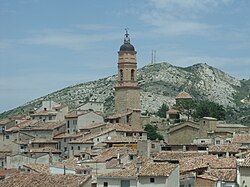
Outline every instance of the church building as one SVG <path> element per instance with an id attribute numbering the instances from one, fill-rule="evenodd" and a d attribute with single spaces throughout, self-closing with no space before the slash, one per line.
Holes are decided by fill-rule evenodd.
<path id="1" fill-rule="evenodd" d="M 123 44 L 118 52 L 118 79 L 117 84 L 115 87 L 115 113 L 107 118 L 109 122 L 122 123 L 126 123 L 132 126 L 141 128 L 141 112 L 140 93 L 140 89 L 137 82 L 137 70 L 136 53 L 134 46 L 130 43 L 130 39 L 127 29 L 126 31 Z"/>

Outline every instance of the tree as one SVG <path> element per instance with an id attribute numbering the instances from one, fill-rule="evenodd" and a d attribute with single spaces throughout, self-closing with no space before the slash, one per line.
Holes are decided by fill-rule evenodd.
<path id="1" fill-rule="evenodd" d="M 196 118 L 209 117 L 213 117 L 218 119 L 219 120 L 224 120 L 226 112 L 223 106 L 213 102 L 205 100 L 206 101 L 200 101 L 196 103 L 195 108 L 195 112 L 193 113 L 193 117 Z"/>
<path id="2" fill-rule="evenodd" d="M 156 113 L 156 115 L 162 118 L 166 118 L 166 113 L 168 109 L 168 106 L 166 104 L 162 104 L 162 105 L 158 110 Z"/>
<path id="3" fill-rule="evenodd" d="M 150 124 L 146 124 L 144 129 L 147 133 L 149 139 L 152 140 L 157 140 L 155 139 L 163 140 L 163 136 L 157 132 L 157 126 L 154 126 Z"/>
<path id="4" fill-rule="evenodd" d="M 193 111 L 195 107 L 195 104 L 193 100 L 181 100 L 183 101 L 178 101 L 176 104 L 176 106 L 180 112 L 181 111 L 183 114 L 187 115 L 189 121 L 190 116 L 192 116 Z"/>

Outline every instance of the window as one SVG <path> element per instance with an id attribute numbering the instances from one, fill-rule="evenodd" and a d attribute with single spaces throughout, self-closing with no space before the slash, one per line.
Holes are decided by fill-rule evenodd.
<path id="1" fill-rule="evenodd" d="M 153 150 L 155 148 L 155 144 L 152 144 L 151 147 Z"/>
<path id="2" fill-rule="evenodd" d="M 52 120 L 52 116 L 49 116 L 49 120 Z"/>
<path id="3" fill-rule="evenodd" d="M 127 136 L 132 136 L 132 133 L 131 132 L 127 132 L 126 135 Z"/>
<path id="4" fill-rule="evenodd" d="M 216 144 L 220 144 L 220 140 L 216 140 Z"/>
<path id="5" fill-rule="evenodd" d="M 201 140 L 201 143 L 205 143 L 205 140 Z"/>
<path id="6" fill-rule="evenodd" d="M 131 80 L 134 80 L 134 69 L 132 69 L 131 72 Z"/>
<path id="7" fill-rule="evenodd" d="M 74 148 L 75 147 L 71 146 L 71 150 L 74 150 Z"/>
<path id="8" fill-rule="evenodd" d="M 70 121 L 68 119 L 67 124 L 67 128 L 70 128 Z"/>
<path id="9" fill-rule="evenodd" d="M 67 147 L 64 147 L 64 151 L 67 151 Z"/>
<path id="10" fill-rule="evenodd" d="M 73 124 L 76 125 L 77 124 L 77 120 L 73 120 Z"/>
<path id="11" fill-rule="evenodd" d="M 133 160 L 134 156 L 133 155 L 129 155 L 129 159 L 132 160 Z"/>
<path id="12" fill-rule="evenodd" d="M 10 138 L 9 135 L 6 135 L 6 139 L 9 139 Z"/>
<path id="13" fill-rule="evenodd" d="M 155 178 L 150 178 L 150 183 L 154 183 L 155 182 Z"/>
<path id="14" fill-rule="evenodd" d="M 121 180 L 121 187 L 130 187 L 130 181 L 128 180 Z"/>
<path id="15" fill-rule="evenodd" d="M 64 138 L 64 142 L 66 142 L 66 138 Z"/>
<path id="16" fill-rule="evenodd" d="M 103 185 L 103 187 L 108 187 L 108 182 L 104 182 Z"/>
<path id="17" fill-rule="evenodd" d="M 122 82 L 123 78 L 123 71 L 124 70 L 120 69 L 120 79 Z"/>
<path id="18" fill-rule="evenodd" d="M 97 138 L 97 142 L 99 142 L 99 138 Z"/>
<path id="19" fill-rule="evenodd" d="M 80 150 L 80 146 L 78 146 L 78 150 Z"/>

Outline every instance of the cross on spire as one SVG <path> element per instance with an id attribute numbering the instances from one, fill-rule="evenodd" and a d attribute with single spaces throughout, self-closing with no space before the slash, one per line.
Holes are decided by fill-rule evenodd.
<path id="1" fill-rule="evenodd" d="M 128 32 L 128 28 L 126 26 L 125 30 L 126 34 L 125 32 L 124 43 L 130 43 L 129 33 Z"/>

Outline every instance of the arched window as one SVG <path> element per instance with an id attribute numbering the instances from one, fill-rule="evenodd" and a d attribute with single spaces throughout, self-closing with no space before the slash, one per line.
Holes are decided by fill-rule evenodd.
<path id="1" fill-rule="evenodd" d="M 134 69 L 132 69 L 131 72 L 131 80 L 134 80 Z"/>
<path id="2" fill-rule="evenodd" d="M 120 69 L 120 79 L 122 82 L 123 78 L 123 71 L 124 70 Z"/>

